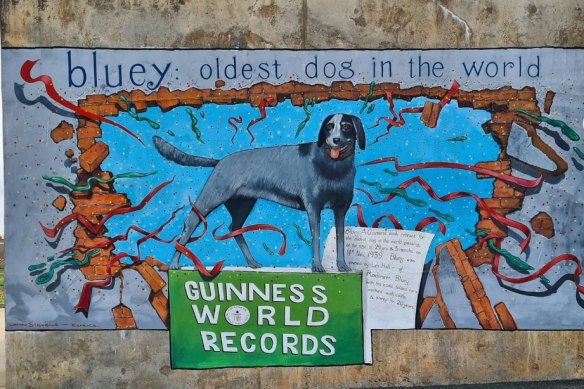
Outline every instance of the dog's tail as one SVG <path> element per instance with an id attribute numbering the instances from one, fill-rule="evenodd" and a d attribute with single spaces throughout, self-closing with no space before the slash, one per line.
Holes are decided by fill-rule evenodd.
<path id="1" fill-rule="evenodd" d="M 159 153 L 166 159 L 174 162 L 180 165 L 187 166 L 209 167 L 213 167 L 218 164 L 219 160 L 191 155 L 183 152 L 178 149 L 158 136 L 154 136 L 153 139 L 154 144 Z"/>

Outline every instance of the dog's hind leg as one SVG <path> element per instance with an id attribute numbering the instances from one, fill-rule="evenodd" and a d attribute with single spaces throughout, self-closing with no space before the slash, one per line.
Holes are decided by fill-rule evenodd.
<path id="1" fill-rule="evenodd" d="M 184 223 L 183 230 L 179 239 L 178 243 L 182 245 L 186 245 L 194 231 L 201 221 L 199 217 L 192 209 Z M 175 251 L 171 262 L 169 266 L 172 269 L 179 269 L 179 262 L 181 254 L 179 251 Z"/>
<path id="2" fill-rule="evenodd" d="M 229 195 L 227 190 L 222 190 L 223 188 L 216 189 L 215 180 L 213 176 L 211 176 L 194 204 L 201 214 L 205 217 L 228 199 Z M 178 243 L 184 246 L 186 244 L 201 221 L 197 214 L 192 209 L 184 223 L 183 230 L 179 239 Z M 181 254 L 179 251 L 175 251 L 173 258 L 169 267 L 173 269 L 179 268 L 179 261 Z M 213 190 L 206 189 L 208 188 L 213 188 Z"/>
<path id="3" fill-rule="evenodd" d="M 345 243 L 345 236 L 344 232 L 345 226 L 345 216 L 348 209 L 346 206 L 342 208 L 334 208 L 333 211 L 335 220 L 337 257 L 337 267 L 339 271 L 344 272 L 351 271 L 350 267 L 346 264 L 345 257 L 345 249 L 344 251 Z"/>
<path id="4" fill-rule="evenodd" d="M 229 228 L 231 232 L 242 227 L 245 221 L 251 212 L 256 202 L 256 199 L 231 199 L 224 203 L 232 218 L 232 222 Z M 249 267 L 254 268 L 258 268 L 262 266 L 261 264 L 254 260 L 246 241 L 243 235 L 239 235 L 234 237 L 235 240 L 242 252 Z"/>

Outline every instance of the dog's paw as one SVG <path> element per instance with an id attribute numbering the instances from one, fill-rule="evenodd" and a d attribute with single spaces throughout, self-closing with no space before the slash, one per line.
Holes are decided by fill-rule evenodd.
<path id="1" fill-rule="evenodd" d="M 263 267 L 261 266 L 263 265 L 254 260 L 250 260 L 252 261 L 247 261 L 248 268 L 249 267 L 255 269 Z"/>
<path id="2" fill-rule="evenodd" d="M 320 263 L 318 264 L 312 264 L 312 272 L 319 273 L 324 273 L 325 271 L 324 267 Z"/>
<path id="3" fill-rule="evenodd" d="M 343 272 L 350 272 L 351 270 L 351 268 L 344 262 L 340 263 L 337 263 L 337 265 L 338 271 Z"/>

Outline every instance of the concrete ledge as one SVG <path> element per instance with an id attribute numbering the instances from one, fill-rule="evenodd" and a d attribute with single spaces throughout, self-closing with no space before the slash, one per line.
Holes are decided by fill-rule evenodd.
<path id="1" fill-rule="evenodd" d="M 319 388 L 415 386 L 499 382 L 545 381 L 563 379 L 584 379 L 584 332 L 580 331 L 522 331 L 510 332 L 457 330 L 429 331 L 425 330 L 391 331 L 375 331 L 373 336 L 374 352 L 374 364 L 370 366 L 220 369 L 210 370 L 174 370 L 170 368 L 168 331 L 122 331 L 7 332 L 6 345 L 11 354 L 7 364 L 7 387 L 16 388 L 32 387 L 55 388 L 131 387 L 200 388 L 235 387 L 239 389 L 263 387 Z"/>

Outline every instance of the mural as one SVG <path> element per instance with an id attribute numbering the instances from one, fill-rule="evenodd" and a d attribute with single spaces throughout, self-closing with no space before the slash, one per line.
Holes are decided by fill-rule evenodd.
<path id="1" fill-rule="evenodd" d="M 262 274 L 318 273 L 333 286 L 356 269 L 347 258 L 354 254 L 355 231 L 349 245 L 347 227 L 412 231 L 411 240 L 393 239 L 403 254 L 421 237 L 415 231 L 435 234 L 427 251 L 420 249 L 421 265 L 401 272 L 414 272 L 409 291 L 418 296 L 409 328 L 581 329 L 584 322 L 584 287 L 580 283 L 583 242 L 579 219 L 583 212 L 584 149 L 581 138 L 584 114 L 583 49 L 383 51 L 351 51 L 92 50 L 64 49 L 4 49 L 2 75 L 6 169 L 6 294 L 7 330 L 72 329 L 162 329 L 172 327 L 168 301 L 170 273 L 182 280 L 186 268 L 203 283 L 248 272 L 252 280 Z M 401 258 L 382 250 L 381 240 L 378 248 L 372 243 L 358 255 L 390 264 Z M 393 274 L 380 288 L 398 286 L 401 274 Z M 334 258 L 328 266 L 321 261 L 326 250 L 332 250 Z M 377 273 L 364 264 L 363 275 Z M 293 289 L 285 288 L 287 298 L 294 298 Z M 341 363 L 363 363 L 348 357 Z"/>

